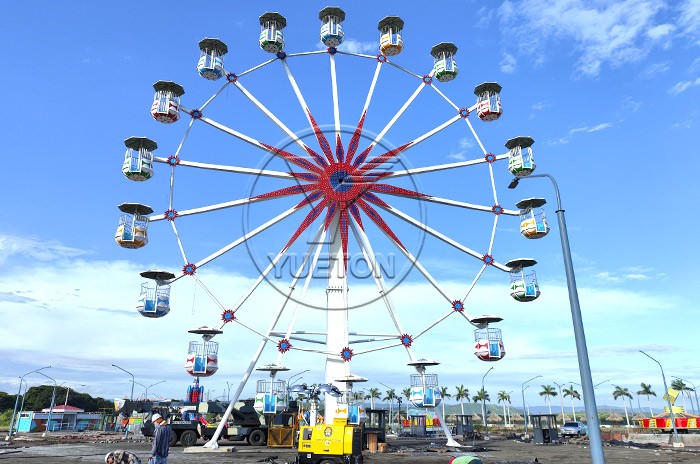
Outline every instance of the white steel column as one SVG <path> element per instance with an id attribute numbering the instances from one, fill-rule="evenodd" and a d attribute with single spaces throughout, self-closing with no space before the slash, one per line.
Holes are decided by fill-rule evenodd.
<path id="1" fill-rule="evenodd" d="M 327 325 L 326 351 L 328 352 L 326 359 L 325 376 L 325 383 L 331 383 L 335 385 L 342 391 L 345 386 L 340 382 L 333 382 L 337 379 L 347 376 L 349 372 L 348 363 L 343 360 L 340 355 L 343 348 L 348 346 L 347 283 L 347 277 L 345 269 L 341 235 L 339 228 L 339 212 L 338 210 L 329 227 L 328 277 L 327 296 L 327 309 L 326 313 Z M 337 398 L 327 394 L 325 398 L 325 410 L 324 415 L 325 423 L 332 423 L 337 407 Z"/>

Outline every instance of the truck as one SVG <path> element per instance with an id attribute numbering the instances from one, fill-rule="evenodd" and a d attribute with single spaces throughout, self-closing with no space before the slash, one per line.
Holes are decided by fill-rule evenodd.
<path id="1" fill-rule="evenodd" d="M 155 402 L 151 405 L 149 413 L 159 412 L 166 419 L 172 430 L 170 445 L 173 446 L 179 442 L 185 447 L 194 446 L 199 438 L 211 439 L 216 431 L 217 425 L 209 423 L 204 416 L 209 413 L 214 414 L 223 414 L 226 409 L 226 404 L 219 402 L 212 401 L 195 403 L 177 402 Z M 254 399 L 246 399 L 236 404 L 219 438 L 232 441 L 245 441 L 252 446 L 263 446 L 267 445 L 268 429 L 272 423 L 285 425 L 294 424 L 296 413 L 292 411 L 287 411 L 272 415 L 263 415 L 254 409 Z M 154 428 L 149 414 L 149 419 L 144 422 L 140 430 L 144 436 L 153 436 Z"/>

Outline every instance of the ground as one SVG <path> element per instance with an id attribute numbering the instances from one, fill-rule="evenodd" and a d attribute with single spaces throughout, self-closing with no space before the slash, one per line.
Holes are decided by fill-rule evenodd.
<path id="1" fill-rule="evenodd" d="M 592 463 L 589 445 L 586 440 L 572 440 L 567 443 L 544 445 L 523 442 L 501 435 L 492 434 L 490 440 L 459 441 L 466 446 L 462 449 L 444 447 L 444 439 L 389 438 L 387 453 L 364 452 L 364 463 L 369 464 L 448 464 L 452 456 L 463 454 L 472 454 L 481 458 L 484 464 L 510 464 L 533 463 L 536 457 L 539 463 L 547 464 L 576 463 Z M 0 464 L 57 463 L 101 463 L 108 450 L 127 449 L 137 454 L 146 463 L 151 444 L 141 437 L 124 441 L 120 435 L 104 433 L 54 437 L 49 440 L 41 439 L 40 435 L 21 436 L 12 443 L 0 441 Z M 187 452 L 179 445 L 172 448 L 168 464 L 221 463 L 251 464 L 263 461 L 266 457 L 277 456 L 279 464 L 293 461 L 296 453 L 286 448 L 258 448 L 235 442 L 221 442 L 221 447 L 233 447 L 233 451 L 216 453 L 197 453 Z M 665 448 L 647 448 L 636 446 L 610 445 L 606 443 L 604 450 L 606 464 L 641 464 L 700 463 L 700 449 L 694 448 L 677 449 Z"/>

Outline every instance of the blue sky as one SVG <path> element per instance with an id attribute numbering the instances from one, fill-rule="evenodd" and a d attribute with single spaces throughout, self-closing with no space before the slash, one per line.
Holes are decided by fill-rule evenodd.
<path id="1" fill-rule="evenodd" d="M 223 85 L 197 76 L 198 40 L 215 36 L 227 43 L 226 70 L 239 73 L 272 57 L 257 46 L 260 13 L 277 10 L 287 17 L 286 52 L 320 51 L 318 11 L 327 4 L 309 1 L 293 8 L 285 2 L 227 2 L 210 11 L 187 2 L 171 2 L 168 7 L 129 1 L 116 4 L 24 2 L 3 7 L 2 40 L 5 150 L 4 219 L 0 224 L 0 352 L 7 363 L 0 376 L 0 390 L 16 392 L 19 375 L 42 366 L 59 382 L 104 397 L 123 397 L 130 389 L 129 377 L 110 364 L 124 367 L 146 386 L 167 379 L 149 393 L 181 398 L 191 379 L 182 368 L 192 327 L 217 324 L 221 313 L 191 278 L 173 284 L 171 314 L 159 320 L 143 319 L 134 309 L 143 270 L 162 267 L 177 272 L 183 264 L 173 232 L 164 221 L 151 223 L 148 246 L 140 250 L 123 250 L 113 241 L 122 201 L 150 204 L 158 214 L 168 208 L 169 168 L 158 163 L 154 179 L 138 184 L 127 180 L 120 172 L 126 136 L 146 136 L 158 142 L 157 157 L 173 155 L 185 132 L 189 116 L 170 126 L 154 122 L 149 113 L 155 80 L 172 80 L 184 85 L 183 106 L 198 107 Z M 657 364 L 637 352 L 643 348 L 663 364 L 667 374 L 699 383 L 695 332 L 699 326 L 693 283 L 697 219 L 692 213 L 692 198 L 697 198 L 693 157 L 700 99 L 700 1 L 554 1 L 526 0 L 501 2 L 445 1 L 437 9 L 410 3 L 340 2 L 347 15 L 345 50 L 375 55 L 378 47 L 377 22 L 386 15 L 398 15 L 405 20 L 404 51 L 392 61 L 422 76 L 431 69 L 430 47 L 445 40 L 456 43 L 460 75 L 437 87 L 460 106 L 474 105 L 473 86 L 487 80 L 501 83 L 504 115 L 492 124 L 469 118 L 487 151 L 503 155 L 505 140 L 520 135 L 533 136 L 537 173 L 550 173 L 557 179 L 565 208 L 594 382 L 608 381 L 596 390 L 599 405 L 613 403 L 613 384 L 638 391 L 640 382 L 650 383 L 659 396 L 662 388 Z M 487 391 L 512 391 L 513 404 L 519 407 L 521 382 L 541 373 L 525 393 L 530 404 L 542 404 L 540 384 L 580 382 L 551 185 L 544 179 L 523 180 L 515 191 L 506 188 L 511 178 L 503 161 L 493 164 L 499 203 L 510 210 L 521 198 L 545 196 L 552 232 L 538 242 L 520 237 L 517 218 L 501 216 L 492 251 L 499 263 L 520 256 L 535 257 L 542 296 L 527 305 L 510 299 L 507 274 L 488 268 L 465 303 L 470 315 L 499 314 L 507 357 L 490 365 L 473 356 L 473 327 L 452 316 L 415 342 L 415 354 L 440 361 L 440 383 L 451 388 L 462 383 L 475 393 L 488 367 Z M 304 216 L 299 213 L 200 270 L 200 278 L 220 301 L 233 306 L 256 276 L 256 266 L 283 247 Z M 199 260 L 237 238 L 247 223 L 255 227 L 296 203 L 284 198 L 253 207 L 183 218 L 181 231 L 188 254 Z M 395 262 L 399 278 L 392 298 L 407 332 L 415 333 L 446 312 L 445 303 L 417 271 L 403 272 L 405 261 L 372 223 L 365 226 L 376 252 Z M 176 171 L 175 202 L 182 209 L 233 200 L 290 185 L 284 181 L 185 169 Z M 460 299 L 480 268 L 475 260 L 383 213 L 387 222 L 446 290 Z M 284 171 L 283 163 L 198 121 L 180 152 L 182 159 Z M 390 198 L 393 205 L 475 250 L 487 250 L 493 219 L 468 210 Z M 403 179 L 394 184 L 454 200 L 490 205 L 493 199 L 485 165 Z M 294 132 L 308 131 L 308 125 L 279 62 L 242 77 L 241 82 Z M 207 108 L 207 116 L 273 146 L 284 143 L 284 134 L 234 88 L 228 88 Z M 466 124 L 455 124 L 401 158 L 409 168 L 483 157 Z M 327 54 L 287 60 L 317 122 L 327 128 L 334 124 Z M 455 111 L 434 92 L 425 89 L 383 140 L 390 147 L 402 145 L 453 116 Z M 229 382 L 237 384 L 260 338 L 237 325 L 220 337 L 219 372 L 201 383 L 219 397 Z M 352 130 L 360 114 L 376 62 L 337 55 L 341 122 Z M 377 134 L 420 82 L 392 67 L 382 71 L 364 129 Z M 368 386 L 405 388 L 411 371 L 400 348 L 353 358 L 350 370 L 371 379 Z M 286 276 L 272 285 L 262 285 L 241 310 L 240 317 L 257 330 L 264 330 L 290 279 Z M 322 380 L 321 356 L 292 351 L 283 362 L 310 383 Z M 388 327 L 384 306 L 374 302 L 352 313 L 354 330 Z M 361 303 L 377 297 L 373 281 L 352 280 L 350 297 Z M 324 282 L 315 280 L 306 303 L 323 305 Z M 319 312 L 307 311 L 298 328 L 315 330 Z M 269 344 L 260 363 L 274 362 L 277 353 Z M 29 385 L 44 383 L 35 374 Z M 360 252 L 352 240 L 349 253 Z M 299 257 L 306 244 L 291 253 Z"/>

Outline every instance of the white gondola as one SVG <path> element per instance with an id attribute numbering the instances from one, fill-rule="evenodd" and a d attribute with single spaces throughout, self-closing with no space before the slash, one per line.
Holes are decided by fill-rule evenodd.
<path id="1" fill-rule="evenodd" d="M 387 16 L 378 22 L 378 29 L 380 32 L 380 52 L 385 55 L 390 56 L 398 55 L 403 49 L 403 42 L 401 34 L 405 22 L 398 16 Z"/>
<path id="2" fill-rule="evenodd" d="M 213 375 L 218 369 L 218 349 L 219 343 L 210 341 L 215 335 L 223 333 L 221 330 L 212 328 L 207 326 L 203 326 L 198 328 L 189 330 L 188 333 L 202 334 L 202 342 L 194 341 L 190 341 L 185 364 L 185 369 L 190 375 L 198 377 L 204 377 Z"/>
<path id="3" fill-rule="evenodd" d="M 179 114 L 180 98 L 185 92 L 182 86 L 171 81 L 157 81 L 153 86 L 156 92 L 155 93 L 151 109 L 151 114 L 156 121 L 168 124 L 175 122 L 179 119 Z"/>
<path id="4" fill-rule="evenodd" d="M 275 414 L 280 411 L 286 409 L 286 401 L 287 393 L 286 382 L 282 380 L 275 380 L 276 374 L 281 371 L 289 371 L 289 368 L 272 364 L 256 368 L 256 371 L 269 372 L 270 380 L 258 380 L 256 386 L 256 394 L 254 404 L 254 409 L 262 414 Z"/>
<path id="5" fill-rule="evenodd" d="M 131 180 L 139 182 L 147 180 L 154 176 L 152 151 L 158 147 L 156 142 L 144 137 L 128 137 L 124 142 L 127 148 L 124 157 L 122 169 L 124 176 Z"/>
<path id="6" fill-rule="evenodd" d="M 260 47 L 267 52 L 276 54 L 283 51 L 284 46 L 284 34 L 283 30 L 286 25 L 286 21 L 285 17 L 276 12 L 267 12 L 259 17 L 261 29 L 259 40 Z"/>
<path id="7" fill-rule="evenodd" d="M 503 344 L 501 330 L 497 328 L 490 328 L 489 324 L 502 321 L 501 317 L 489 315 L 484 315 L 472 319 L 472 323 L 478 324 L 479 328 L 475 330 L 474 335 L 475 342 L 474 349 L 474 353 L 476 357 L 483 361 L 497 361 L 503 358 L 506 353 Z"/>
<path id="8" fill-rule="evenodd" d="M 358 425 L 364 422 L 367 418 L 363 394 L 356 394 L 353 391 L 353 384 L 367 382 L 368 379 L 354 374 L 348 374 L 348 375 L 334 380 L 337 382 L 345 383 L 346 387 L 341 397 L 338 398 L 335 414 L 335 417 L 347 417 L 347 424 Z"/>
<path id="9" fill-rule="evenodd" d="M 205 38 L 198 43 L 201 50 L 197 68 L 199 74 L 206 79 L 211 80 L 217 80 L 225 74 L 223 57 L 228 51 L 227 45 L 219 39 L 213 38 Z"/>
<path id="10" fill-rule="evenodd" d="M 527 268 L 533 266 L 537 263 L 534 259 L 526 258 L 518 258 L 504 264 L 511 269 L 510 276 L 511 282 L 510 293 L 513 298 L 518 301 L 525 302 L 536 300 L 540 295 L 540 291 L 537 282 L 536 275 L 534 270 L 524 270 Z"/>
<path id="11" fill-rule="evenodd" d="M 170 286 L 166 282 L 175 278 L 174 274 L 168 271 L 156 270 L 151 270 L 140 273 L 141 276 L 155 281 L 155 286 L 149 282 L 146 282 L 141 285 L 141 292 L 137 304 L 137 309 L 141 315 L 151 318 L 157 318 L 162 317 L 168 314 L 170 310 L 169 300 L 170 298 Z"/>
<path id="12" fill-rule="evenodd" d="M 441 82 L 447 82 L 452 80 L 458 75 L 458 67 L 454 56 L 458 49 L 453 43 L 442 42 L 432 47 L 431 54 L 433 56 L 434 64 L 433 69 L 435 78 Z"/>
<path id="13" fill-rule="evenodd" d="M 501 116 L 503 111 L 500 99 L 500 92 L 502 88 L 497 82 L 485 82 L 477 86 L 476 85 L 474 92 L 477 97 L 477 116 L 483 121 L 495 121 Z"/>
<path id="14" fill-rule="evenodd" d="M 522 235 L 529 239 L 536 239 L 546 236 L 550 230 L 546 219 L 544 210 L 540 207 L 546 204 L 546 200 L 542 198 L 529 198 L 519 202 L 515 205 L 520 211 L 520 231 Z"/>
<path id="15" fill-rule="evenodd" d="M 441 401 L 441 395 L 439 387 L 437 374 L 425 374 L 426 366 L 432 366 L 440 364 L 434 361 L 425 359 L 418 359 L 420 360 L 408 363 L 408 365 L 414 366 L 419 373 L 410 375 L 410 391 L 409 400 L 416 408 L 431 408 L 437 406 Z"/>
<path id="16" fill-rule="evenodd" d="M 140 248 L 146 245 L 148 241 L 147 232 L 149 218 L 145 215 L 153 213 L 153 209 L 149 206 L 136 203 L 121 203 L 119 208 L 123 213 L 120 218 L 119 225 L 115 235 L 115 240 L 121 247 L 132 249 Z"/>
<path id="17" fill-rule="evenodd" d="M 536 165 L 533 156 L 531 147 L 534 143 L 534 139 L 528 136 L 520 136 L 508 140 L 505 145 L 509 150 L 508 170 L 516 177 L 524 177 L 528 176 L 534 172 Z"/>
<path id="18" fill-rule="evenodd" d="M 320 37 L 322 43 L 328 47 L 337 47 L 344 41 L 344 34 L 342 22 L 345 18 L 345 12 L 341 9 L 337 7 L 326 7 L 319 12 L 319 18 L 322 22 Z"/>

